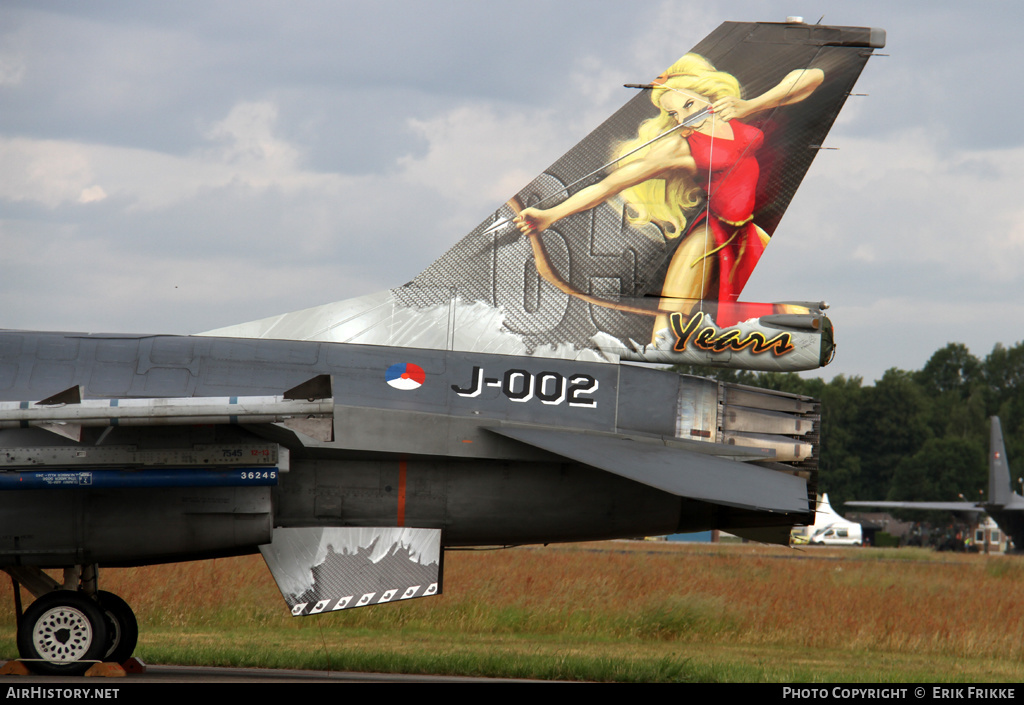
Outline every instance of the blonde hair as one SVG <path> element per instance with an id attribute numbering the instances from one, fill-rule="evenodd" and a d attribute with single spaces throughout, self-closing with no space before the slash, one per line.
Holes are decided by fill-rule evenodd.
<path id="1" fill-rule="evenodd" d="M 653 82 L 650 98 L 660 114 L 641 123 L 635 139 L 622 144 L 614 156 L 624 155 L 678 124 L 661 105 L 661 97 L 669 90 L 685 90 L 704 96 L 711 103 L 728 96 L 741 97 L 741 88 L 736 78 L 725 72 L 717 71 L 713 65 L 701 56 L 689 52 Z M 664 178 L 650 179 L 623 191 L 621 195 L 635 215 L 630 214 L 628 218 L 633 224 L 641 225 L 656 221 L 670 238 L 678 237 L 684 230 L 687 223 L 686 212 L 699 204 L 704 196 L 703 189 L 686 174 L 679 171 Z M 620 160 L 620 165 L 645 157 L 652 147 L 648 147 Z"/>

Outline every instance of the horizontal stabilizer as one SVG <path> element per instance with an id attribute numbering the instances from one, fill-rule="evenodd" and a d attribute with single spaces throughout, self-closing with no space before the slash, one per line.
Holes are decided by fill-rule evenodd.
<path id="1" fill-rule="evenodd" d="M 913 501 L 848 501 L 844 504 L 849 507 L 872 507 L 886 509 L 910 509 L 928 511 L 976 512 L 985 512 L 984 508 L 977 504 L 969 502 Z"/>
<path id="2" fill-rule="evenodd" d="M 395 527 L 312 527 L 308 528 L 275 528 L 271 544 L 260 546 L 260 550 L 293 616 L 303 616 L 440 594 L 442 569 L 440 529 L 418 529 Z"/>
<path id="3" fill-rule="evenodd" d="M 801 477 L 761 467 L 667 446 L 662 442 L 623 437 L 541 429 L 500 427 L 488 429 L 493 432 L 581 463 L 603 470 L 675 495 L 709 503 L 750 510 L 780 513 L 805 513 L 809 511 L 806 481 Z"/>

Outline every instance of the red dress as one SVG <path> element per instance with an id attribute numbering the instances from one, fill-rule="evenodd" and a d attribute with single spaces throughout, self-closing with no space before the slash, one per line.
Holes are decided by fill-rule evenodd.
<path id="1" fill-rule="evenodd" d="M 691 225 L 686 234 L 708 226 L 712 234 L 718 266 L 718 300 L 723 303 L 735 302 L 755 267 L 764 249 L 759 230 L 753 222 L 753 215 L 759 171 L 759 165 L 755 155 L 763 142 L 763 134 L 760 129 L 732 120 L 733 139 L 716 138 L 694 131 L 687 139 L 698 170 L 697 181 L 702 188 L 708 189 L 708 207 Z"/>

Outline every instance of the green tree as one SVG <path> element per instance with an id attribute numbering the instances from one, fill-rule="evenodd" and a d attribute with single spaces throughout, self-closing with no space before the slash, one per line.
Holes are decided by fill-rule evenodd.
<path id="1" fill-rule="evenodd" d="M 996 344 L 983 363 L 983 375 L 988 395 L 987 414 L 1000 416 L 1007 439 L 1015 439 L 1024 436 L 1024 342 L 1019 342 L 1014 346 L 1008 349 L 1001 344 Z"/>
<path id="2" fill-rule="evenodd" d="M 986 497 L 978 492 L 987 489 L 986 453 L 983 446 L 974 441 L 957 438 L 934 438 L 927 441 L 918 452 L 901 460 L 895 470 L 888 499 L 896 501 L 957 501 L 962 498 L 969 501 L 981 501 Z M 929 512 L 924 514 L 916 512 L 896 512 L 906 519 L 939 525 L 948 523 L 953 518 L 949 512 Z"/>
<path id="3" fill-rule="evenodd" d="M 860 497 L 862 480 L 860 458 L 856 451 L 858 444 L 858 420 L 861 397 L 864 392 L 861 378 L 838 375 L 826 384 L 821 379 L 807 381 L 807 394 L 821 400 L 821 430 L 819 450 L 819 492 L 829 492 L 833 506 L 840 507 L 844 501 Z"/>
<path id="4" fill-rule="evenodd" d="M 866 498 L 885 496 L 888 492 L 896 467 L 900 460 L 917 452 L 933 435 L 929 422 L 930 403 L 915 381 L 911 373 L 893 368 L 887 371 L 875 385 L 864 390 L 856 423 L 858 427 L 856 444 L 850 451 L 860 456 L 862 475 L 861 490 Z"/>
<path id="5" fill-rule="evenodd" d="M 930 425 L 935 437 L 954 437 L 982 442 L 987 434 L 985 421 L 986 393 L 982 362 L 970 353 L 966 346 L 960 343 L 950 343 L 934 353 L 922 370 L 914 373 L 914 380 L 920 387 L 922 392 L 930 398 Z"/>
<path id="6" fill-rule="evenodd" d="M 912 455 L 901 459 L 895 470 L 888 499 L 898 501 L 957 501 L 961 495 L 968 500 L 978 500 L 984 498 L 978 492 L 987 488 L 986 453 L 984 447 L 973 441 L 956 438 L 932 438 L 925 442 L 921 449 Z"/>
<path id="7" fill-rule="evenodd" d="M 951 391 L 961 398 L 969 396 L 973 384 L 981 381 L 982 371 L 982 363 L 961 343 L 951 343 L 934 353 L 922 370 L 914 374 L 915 381 L 920 384 L 924 392 L 934 397 Z"/>

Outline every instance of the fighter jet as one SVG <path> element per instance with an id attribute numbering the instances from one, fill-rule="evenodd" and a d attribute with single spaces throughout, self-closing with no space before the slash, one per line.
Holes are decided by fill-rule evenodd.
<path id="1" fill-rule="evenodd" d="M 979 502 L 959 501 L 944 502 L 940 501 L 847 501 L 846 506 L 955 512 L 973 514 L 987 513 L 998 525 L 1003 532 L 1011 538 L 1017 550 L 1024 546 L 1024 497 L 1013 491 L 999 417 L 993 416 L 991 421 L 989 461 L 989 478 L 988 501 Z"/>
<path id="2" fill-rule="evenodd" d="M 96 660 L 121 662 L 132 655 L 139 628 L 128 604 L 100 588 L 99 567 L 153 564 L 262 552 L 294 616 L 304 616 L 441 594 L 444 548 L 606 539 L 720 528 L 749 538 L 786 543 L 792 525 L 814 522 L 820 407 L 814 399 L 679 375 L 644 362 L 699 364 L 786 371 L 827 365 L 833 352 L 832 326 L 819 303 L 744 304 L 738 297 L 867 60 L 886 39 L 883 30 L 809 25 L 794 19 L 784 23 L 725 23 L 662 74 L 631 86 L 628 103 L 408 284 L 375 294 L 192 336 L 0 331 L 0 566 L 37 599 L 18 618 L 18 652 L 38 673 L 82 673 Z M 63 569 L 60 582 L 42 570 Z"/>

